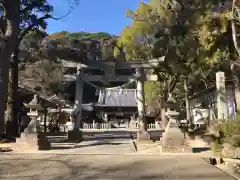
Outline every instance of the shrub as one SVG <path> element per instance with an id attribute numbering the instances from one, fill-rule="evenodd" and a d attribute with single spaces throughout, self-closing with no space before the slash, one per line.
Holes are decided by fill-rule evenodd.
<path id="1" fill-rule="evenodd" d="M 240 135 L 240 118 L 235 119 L 237 120 L 229 120 L 224 122 L 222 127 L 223 135 L 224 133 L 224 138 L 228 139 L 232 137 L 232 136 L 239 135 Z"/>
<path id="2" fill-rule="evenodd" d="M 221 146 L 217 141 L 213 141 L 211 144 L 211 149 L 212 151 L 215 155 L 220 152 L 222 147 Z"/>
<path id="3" fill-rule="evenodd" d="M 240 147 L 240 135 L 234 135 L 228 139 L 229 143 L 232 147 Z"/>
<path id="4" fill-rule="evenodd" d="M 210 133 L 216 137 L 214 138 L 219 138 L 221 134 L 220 131 L 221 133 L 224 122 L 223 120 L 219 120 L 218 119 L 210 121 L 209 130 Z"/>

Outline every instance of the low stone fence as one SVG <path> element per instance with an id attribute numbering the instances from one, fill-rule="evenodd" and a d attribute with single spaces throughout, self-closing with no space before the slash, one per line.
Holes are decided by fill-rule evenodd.
<path id="1" fill-rule="evenodd" d="M 161 129 L 160 124 L 158 123 L 150 123 L 152 124 L 148 124 L 148 128 L 146 128 L 150 130 L 153 129 Z M 139 124 L 137 123 L 135 124 L 129 124 L 128 128 L 131 129 L 139 129 Z"/>
<path id="2" fill-rule="evenodd" d="M 114 126 L 110 123 L 84 123 L 83 126 L 82 131 L 93 131 L 97 130 L 95 131 L 108 130 L 115 130 L 120 128 L 117 127 L 112 127 Z M 121 128 L 120 129 L 124 130 L 123 129 L 131 131 L 132 130 L 138 130 L 139 128 L 139 124 L 135 123 L 137 124 L 130 124 L 125 128 Z M 148 129 L 151 130 L 157 130 L 161 129 L 160 124 L 156 123 L 151 123 L 153 124 L 148 124 Z"/>
<path id="3" fill-rule="evenodd" d="M 84 131 L 100 131 L 113 130 L 111 131 L 122 129 L 120 130 L 133 131 L 138 131 L 139 129 L 139 124 L 137 123 L 126 124 L 124 127 L 119 127 L 111 123 L 84 123 L 82 128 L 79 130 Z M 158 123 L 151 123 L 153 124 L 148 124 L 148 130 L 157 130 L 161 129 L 160 124 Z M 59 128 L 65 132 L 69 130 L 73 129 L 73 124 L 70 123 L 68 124 L 63 125 Z M 42 129 L 43 131 L 43 123 L 40 123 Z M 48 122 L 47 125 L 49 124 Z"/>
<path id="4" fill-rule="evenodd" d="M 80 130 L 100 130 L 111 129 L 111 124 L 109 123 L 84 123 L 83 126 L 84 127 Z"/>

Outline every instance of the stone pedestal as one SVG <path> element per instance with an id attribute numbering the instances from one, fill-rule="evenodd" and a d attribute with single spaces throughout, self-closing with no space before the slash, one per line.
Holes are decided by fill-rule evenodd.
<path id="1" fill-rule="evenodd" d="M 73 131 L 68 131 L 68 141 L 73 142 L 81 142 L 83 138 L 83 132 L 78 130 L 71 130 Z"/>
<path id="2" fill-rule="evenodd" d="M 150 140 L 150 135 L 147 131 L 143 130 L 142 131 L 138 131 L 137 134 L 137 140 Z"/>
<path id="3" fill-rule="evenodd" d="M 181 131 L 176 122 L 176 120 L 172 119 L 170 119 L 168 124 L 166 128 L 164 134 L 163 132 L 162 141 L 163 139 L 162 144 L 164 146 L 180 146 L 184 145 L 185 140 L 184 139 L 184 135 Z"/>
<path id="4" fill-rule="evenodd" d="M 17 139 L 15 145 L 14 143 L 11 147 L 14 152 L 22 152 L 20 153 L 27 152 L 34 152 L 40 150 L 49 150 L 51 149 L 51 145 L 46 136 L 45 133 L 41 132 L 37 132 L 37 127 L 36 129 L 37 123 L 37 119 L 33 117 L 28 126 L 21 135 L 20 138 Z"/>
<path id="5" fill-rule="evenodd" d="M 142 121 L 139 121 L 139 130 L 137 134 L 137 139 L 140 140 L 150 140 L 150 135 L 144 127 L 145 126 L 143 120 L 144 122 L 144 118 Z"/>

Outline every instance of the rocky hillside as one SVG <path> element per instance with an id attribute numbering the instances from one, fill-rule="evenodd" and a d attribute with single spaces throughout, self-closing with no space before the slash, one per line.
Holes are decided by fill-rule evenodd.
<path id="1" fill-rule="evenodd" d="M 35 91 L 45 96 L 49 96 L 53 94 L 59 94 L 66 97 L 72 99 L 73 93 L 74 95 L 75 85 L 70 83 L 66 84 L 62 83 L 62 76 L 65 70 L 61 66 L 60 59 L 63 59 L 71 61 L 78 61 L 78 59 L 86 58 L 86 61 L 88 57 L 87 55 L 89 52 L 94 55 L 104 57 L 104 47 L 106 50 L 106 45 L 113 38 L 110 34 L 106 33 L 94 33 L 80 32 L 76 33 L 60 32 L 53 34 L 48 35 L 43 33 L 37 33 L 33 32 L 27 36 L 22 42 L 20 46 L 20 50 L 19 79 L 20 85 L 28 89 L 28 90 Z M 111 54 L 113 55 L 113 50 Z"/>

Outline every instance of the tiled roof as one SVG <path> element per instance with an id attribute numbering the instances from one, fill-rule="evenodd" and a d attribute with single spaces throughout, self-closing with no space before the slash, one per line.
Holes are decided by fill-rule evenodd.
<path id="1" fill-rule="evenodd" d="M 123 107 L 137 107 L 136 94 L 136 89 L 119 89 L 121 88 L 115 89 L 108 89 L 108 88 L 101 91 L 99 97 L 99 103 L 97 104 L 98 106 Z"/>

